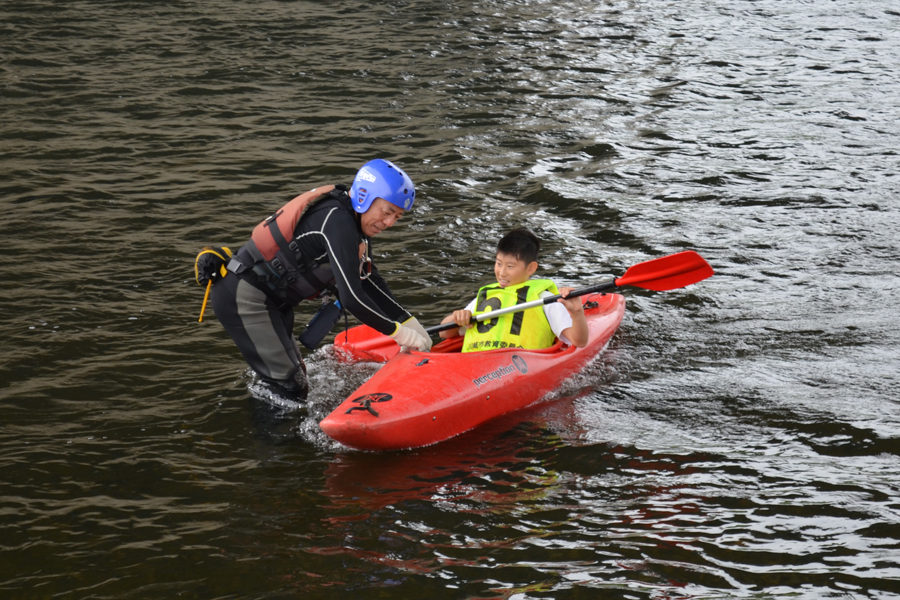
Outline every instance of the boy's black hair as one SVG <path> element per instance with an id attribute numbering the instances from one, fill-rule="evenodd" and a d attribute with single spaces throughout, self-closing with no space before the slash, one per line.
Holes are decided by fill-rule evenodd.
<path id="1" fill-rule="evenodd" d="M 524 228 L 519 228 L 509 232 L 500 239 L 497 246 L 497 253 L 501 253 L 514 256 L 518 260 L 524 261 L 526 265 L 537 261 L 540 248 L 540 241 L 535 234 Z"/>

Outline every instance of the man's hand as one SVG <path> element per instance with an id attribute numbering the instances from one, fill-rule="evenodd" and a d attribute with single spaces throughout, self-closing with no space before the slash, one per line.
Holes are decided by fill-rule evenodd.
<path id="1" fill-rule="evenodd" d="M 405 352 L 414 349 L 423 352 L 427 352 L 431 346 L 431 341 L 429 337 L 423 335 L 411 328 L 404 325 L 400 324 L 396 332 L 391 336 L 401 347 L 401 352 Z"/>
<path id="2" fill-rule="evenodd" d="M 431 351 L 430 350 L 433 344 L 430 336 L 425 329 L 415 317 L 413 317 L 402 323 L 402 325 L 414 330 L 426 339 L 428 343 L 427 351 Z"/>

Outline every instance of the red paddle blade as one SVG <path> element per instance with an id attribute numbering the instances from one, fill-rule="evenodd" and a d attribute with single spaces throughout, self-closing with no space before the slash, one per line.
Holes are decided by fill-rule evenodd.
<path id="1" fill-rule="evenodd" d="M 700 255 L 693 251 L 687 251 L 640 263 L 629 268 L 622 277 L 618 278 L 615 282 L 617 286 L 628 285 L 656 291 L 665 291 L 684 287 L 703 280 L 714 274 L 713 269 Z"/>
<path id="2" fill-rule="evenodd" d="M 338 333 L 335 337 L 334 344 L 335 348 L 342 351 L 337 355 L 352 362 L 386 362 L 400 352 L 400 348 L 394 340 L 365 325 L 360 325 L 351 328 L 347 331 Z"/>

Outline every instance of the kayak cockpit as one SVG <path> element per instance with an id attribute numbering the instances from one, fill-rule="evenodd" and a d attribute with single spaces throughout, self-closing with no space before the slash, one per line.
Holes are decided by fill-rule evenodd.
<path id="1" fill-rule="evenodd" d="M 338 359 L 349 362 L 386 362 L 398 353 L 399 349 L 393 340 L 366 326 L 358 326 L 338 334 L 334 343 Z M 558 338 L 552 346 L 542 349 L 527 350 L 512 348 L 501 348 L 481 351 L 477 354 L 494 354 L 508 352 L 521 352 L 564 355 L 575 351 L 576 347 L 565 345 Z M 582 297 L 586 316 L 608 311 L 616 296 L 612 294 L 591 294 Z M 432 347 L 430 354 L 461 354 L 464 337 L 459 336 L 439 342 Z M 414 354 L 428 355 L 428 353 L 411 352 Z"/>

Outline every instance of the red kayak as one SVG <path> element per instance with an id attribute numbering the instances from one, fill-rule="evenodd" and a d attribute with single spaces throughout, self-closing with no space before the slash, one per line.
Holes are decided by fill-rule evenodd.
<path id="1" fill-rule="evenodd" d="M 461 354 L 462 337 L 453 338 L 435 345 L 430 353 L 398 353 L 399 347 L 390 339 L 365 326 L 359 326 L 337 336 L 335 346 L 339 355 L 354 361 L 388 361 L 382 368 L 319 424 L 327 435 L 349 447 L 366 450 L 389 450 L 420 447 L 437 443 L 465 432 L 491 419 L 534 403 L 559 387 L 562 382 L 579 371 L 603 349 L 619 325 L 624 315 L 624 298 L 617 294 L 593 294 L 582 296 L 589 329 L 589 342 L 583 349 L 564 345 L 559 341 L 552 347 L 540 350 L 496 350 Z"/>

